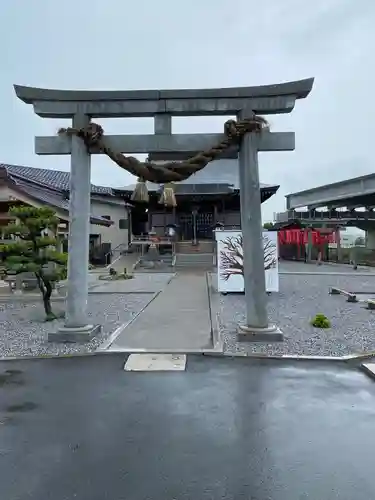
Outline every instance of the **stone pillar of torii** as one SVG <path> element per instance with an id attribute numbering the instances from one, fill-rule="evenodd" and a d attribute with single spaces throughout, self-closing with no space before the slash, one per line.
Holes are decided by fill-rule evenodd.
<path id="1" fill-rule="evenodd" d="M 307 97 L 312 89 L 314 78 L 273 85 L 217 89 L 110 91 L 83 91 L 42 89 L 15 85 L 15 93 L 24 103 L 32 104 L 36 115 L 48 118 L 71 119 L 73 128 L 86 127 L 93 118 L 154 117 L 154 135 L 115 135 L 105 136 L 105 140 L 115 151 L 127 154 L 161 154 L 182 153 L 187 155 L 208 149 L 220 140 L 220 134 L 172 134 L 172 116 L 236 115 L 239 119 L 250 118 L 255 114 L 264 115 L 289 113 L 293 110 L 296 100 Z M 260 134 L 250 132 L 244 136 L 238 152 L 241 208 L 241 226 L 243 238 L 244 278 L 246 309 L 246 320 L 239 330 L 250 339 L 269 341 L 282 339 L 282 334 L 276 325 L 270 325 L 268 319 L 263 250 L 258 158 L 258 151 L 292 151 L 295 147 L 295 137 L 293 132 L 276 132 L 264 131 Z M 57 136 L 53 137 L 35 137 L 35 153 L 41 155 L 71 155 L 70 182 L 70 205 L 68 279 L 65 325 L 55 334 L 49 336 L 50 341 L 86 341 L 99 331 L 100 325 L 90 325 L 87 313 L 90 216 L 90 162 L 92 151 L 88 151 L 82 140 L 76 137 Z"/>

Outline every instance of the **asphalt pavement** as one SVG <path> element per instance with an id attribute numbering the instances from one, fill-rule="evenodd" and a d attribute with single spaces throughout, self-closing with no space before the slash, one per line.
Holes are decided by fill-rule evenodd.
<path id="1" fill-rule="evenodd" d="M 6 500 L 332 500 L 367 500 L 375 496 L 375 476 L 371 457 L 375 443 L 375 383 L 357 369 L 335 363 L 287 362 L 188 356 L 186 372 L 138 373 L 123 371 L 125 355 L 116 354 L 81 358 L 30 360 L 0 363 L 0 498 Z"/>

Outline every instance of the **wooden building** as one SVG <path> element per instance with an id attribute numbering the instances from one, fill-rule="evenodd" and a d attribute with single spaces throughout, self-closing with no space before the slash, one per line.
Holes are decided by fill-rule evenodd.
<path id="1" fill-rule="evenodd" d="M 130 221 L 131 233 L 136 237 L 149 233 L 153 229 L 158 236 L 164 236 L 169 225 L 177 225 L 178 240 L 213 240 L 213 229 L 216 224 L 221 223 L 225 229 L 237 229 L 241 228 L 240 211 L 240 201 L 238 163 L 237 159 L 222 159 L 210 163 L 203 169 L 185 181 L 174 184 L 177 203 L 175 208 L 165 207 L 159 203 L 161 188 L 158 184 L 147 183 L 150 196 L 149 204 L 134 204 L 129 217 Z M 262 203 L 278 191 L 279 185 L 267 185 L 261 184 L 260 195 Z M 129 202 L 134 184 L 118 190 Z"/>

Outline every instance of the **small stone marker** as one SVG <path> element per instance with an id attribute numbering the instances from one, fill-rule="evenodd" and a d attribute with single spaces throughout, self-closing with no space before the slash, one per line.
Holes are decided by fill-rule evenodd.
<path id="1" fill-rule="evenodd" d="M 344 290 L 333 287 L 332 286 L 329 290 L 329 293 L 332 295 L 342 295 L 347 297 L 347 302 L 355 303 L 358 302 L 356 295 L 354 293 Z"/>
<path id="2" fill-rule="evenodd" d="M 140 354 L 131 354 L 125 364 L 124 369 L 126 371 L 185 371 L 186 365 L 186 355 L 164 354 L 155 354 L 144 353 Z"/>

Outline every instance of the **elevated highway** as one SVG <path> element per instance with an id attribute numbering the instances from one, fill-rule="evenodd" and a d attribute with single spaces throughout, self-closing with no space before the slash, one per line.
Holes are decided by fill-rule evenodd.
<path id="1" fill-rule="evenodd" d="M 371 208 L 375 207 L 375 174 L 371 174 L 333 183 L 324 185 L 290 194 L 286 195 L 286 202 L 287 210 L 293 210 L 303 207 L 307 207 L 310 209 L 316 209 L 320 207 L 327 207 L 330 209 L 335 209 L 344 207 L 353 208 L 362 207 Z"/>
<path id="2" fill-rule="evenodd" d="M 318 228 L 319 227 L 335 228 L 345 226 L 358 227 L 358 228 L 366 231 L 371 230 L 375 230 L 375 210 L 356 211 L 355 209 L 349 210 L 338 210 L 334 209 L 328 210 L 321 210 L 311 209 L 306 211 L 290 210 L 279 213 L 275 215 L 275 221 L 280 224 L 290 223 L 297 220 L 304 224 L 310 225 Z"/>

